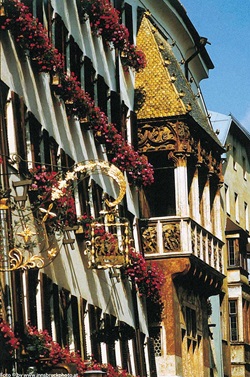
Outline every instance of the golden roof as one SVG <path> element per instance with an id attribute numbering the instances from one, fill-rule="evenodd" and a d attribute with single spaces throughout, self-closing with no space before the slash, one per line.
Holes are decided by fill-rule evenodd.
<path id="1" fill-rule="evenodd" d="M 137 118 L 140 119 L 159 118 L 186 114 L 188 112 L 186 107 L 181 99 L 179 94 L 174 84 L 176 79 L 174 75 L 170 73 L 167 67 L 168 62 L 164 61 L 161 49 L 165 48 L 167 42 L 165 41 L 164 46 L 158 43 L 155 37 L 155 28 L 150 22 L 148 18 L 144 15 L 142 19 L 137 37 L 137 46 L 146 54 L 147 66 L 142 71 L 136 74 L 136 78 L 135 87 L 138 93 L 141 89 L 143 92 L 143 100 L 140 105 L 140 108 L 137 108 Z"/>

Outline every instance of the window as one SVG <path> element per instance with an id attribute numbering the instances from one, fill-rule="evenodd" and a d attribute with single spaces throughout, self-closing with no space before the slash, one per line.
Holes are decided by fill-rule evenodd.
<path id="1" fill-rule="evenodd" d="M 235 238 L 230 238 L 227 240 L 228 254 L 228 266 L 239 266 L 240 262 L 239 253 L 239 239 Z"/>
<path id="2" fill-rule="evenodd" d="M 55 47 L 56 49 L 57 47 L 59 54 L 60 52 L 63 58 L 64 58 L 65 64 L 65 69 L 67 69 L 68 68 L 66 52 L 67 38 L 68 32 L 61 18 L 58 14 L 55 14 L 55 19 L 53 23 L 53 43 Z"/>
<path id="3" fill-rule="evenodd" d="M 35 0 L 34 2 L 33 0 L 33 13 L 34 17 L 36 17 L 39 21 L 40 22 L 43 24 L 43 13 L 44 15 L 43 9 L 43 5 L 44 7 L 43 1 L 39 0 Z"/>
<path id="4" fill-rule="evenodd" d="M 77 350 L 79 350 L 81 346 L 80 341 L 80 333 L 79 318 L 78 305 L 78 301 L 77 297 L 72 295 L 71 298 L 71 304 L 72 316 L 72 320 L 73 336 L 75 348 Z"/>
<path id="5" fill-rule="evenodd" d="M 240 243 L 240 239 L 238 238 L 233 238 L 233 237 L 227 239 L 228 257 L 228 266 L 231 267 L 240 267 L 246 270 L 247 270 L 247 256 L 246 251 L 244 246 L 244 242 L 243 241 L 241 245 Z"/>
<path id="6" fill-rule="evenodd" d="M 238 222 L 240 222 L 239 217 L 239 197 L 237 193 L 234 194 L 235 206 L 235 218 L 236 222 L 240 223 Z"/>
<path id="7" fill-rule="evenodd" d="M 242 163 L 243 173 L 243 179 L 246 180 L 247 180 L 246 164 L 246 159 L 243 155 L 242 159 Z"/>
<path id="8" fill-rule="evenodd" d="M 90 324 L 91 342 L 91 348 L 92 354 L 94 358 L 97 362 L 101 362 L 101 350 L 100 343 L 97 338 L 97 334 L 99 329 L 101 316 L 101 309 L 90 304 L 88 306 Z"/>
<path id="9" fill-rule="evenodd" d="M 197 334 L 197 326 L 196 311 L 193 309 L 187 306 L 186 309 L 186 322 L 187 336 L 195 339 Z"/>
<path id="10" fill-rule="evenodd" d="M 78 194 L 79 198 L 80 212 L 82 215 L 85 214 L 89 217 L 91 216 L 90 200 L 89 195 L 89 182 L 90 178 L 88 176 L 88 178 L 81 180 L 78 184 Z"/>
<path id="11" fill-rule="evenodd" d="M 42 294 L 43 306 L 42 317 L 44 328 L 48 330 L 51 335 L 52 331 L 52 327 L 53 315 L 52 310 L 53 298 L 53 294 L 52 296 L 53 291 L 52 289 L 53 285 L 52 281 L 46 274 L 42 273 L 40 277 L 42 286 Z"/>
<path id="12" fill-rule="evenodd" d="M 161 326 L 150 326 L 149 330 L 150 338 L 147 339 L 152 340 L 153 344 L 153 351 L 155 356 L 161 356 L 163 355 L 162 348 L 162 330 Z"/>
<path id="13" fill-rule="evenodd" d="M 102 76 L 98 75 L 97 80 L 97 99 L 99 108 L 106 114 L 107 114 L 108 93 L 108 87 L 105 82 L 104 78 Z"/>
<path id="14" fill-rule="evenodd" d="M 228 215 L 230 215 L 230 197 L 229 192 L 229 188 L 225 183 L 225 208 Z"/>
<path id="15" fill-rule="evenodd" d="M 95 97 L 95 71 L 92 64 L 91 60 L 89 58 L 85 57 L 84 60 L 84 86 L 85 90 L 91 97 L 93 100 Z"/>
<path id="16" fill-rule="evenodd" d="M 236 155 L 236 149 L 237 148 L 233 147 L 233 168 L 236 172 L 237 170 Z"/>
<path id="17" fill-rule="evenodd" d="M 41 156 L 42 162 L 44 162 L 48 167 L 49 165 L 51 170 L 57 170 L 57 161 L 58 145 L 55 140 L 51 137 L 50 137 L 48 132 L 45 130 L 42 131 L 41 144 L 41 152 L 40 150 Z"/>
<path id="18" fill-rule="evenodd" d="M 26 140 L 25 117 L 27 108 L 24 103 L 23 99 L 13 92 L 11 92 L 11 98 L 13 113 L 11 116 L 10 111 L 11 109 L 8 105 L 7 112 L 7 117 L 8 121 L 7 128 L 6 132 L 8 133 L 8 139 L 9 153 L 11 154 L 13 153 L 19 155 L 21 159 L 19 166 L 20 172 L 27 172 L 27 162 L 26 164 L 27 157 Z M 4 91 L 3 85 L 0 90 Z M 13 138 L 13 133 L 14 131 L 15 138 Z"/>
<path id="19" fill-rule="evenodd" d="M 230 333 L 230 340 L 233 341 L 237 341 L 238 339 L 238 327 L 237 308 L 237 300 L 229 300 L 229 315 Z"/>
<path id="20" fill-rule="evenodd" d="M 70 169 L 75 163 L 75 162 L 69 155 L 65 153 L 63 149 L 60 149 L 60 164 L 63 171 L 66 171 Z"/>
<path id="21" fill-rule="evenodd" d="M 131 134 L 131 143 L 134 147 L 136 151 L 138 148 L 138 133 L 137 120 L 136 113 L 132 111 L 130 111 L 129 116 L 130 120 Z"/>
<path id="22" fill-rule="evenodd" d="M 115 124 L 118 131 L 121 131 L 121 102 L 119 93 L 112 91 L 111 92 L 111 122 Z"/>
<path id="23" fill-rule="evenodd" d="M 172 161 L 167 160 L 165 153 L 161 152 L 152 154 L 151 153 L 149 162 L 154 166 L 154 175 L 155 179 L 153 184 L 149 187 L 145 187 L 144 191 L 145 195 L 141 202 L 141 209 L 142 217 L 153 217 L 168 216 L 172 216 L 176 215 L 175 185 L 174 182 L 175 182 L 174 169 Z M 168 193 L 166 196 L 166 187 L 168 187 Z M 161 199 L 159 202 L 159 196 Z"/>
<path id="24" fill-rule="evenodd" d="M 245 228 L 248 232 L 249 230 L 249 212 L 248 205 L 245 201 L 244 203 L 244 207 L 245 219 Z"/>
<path id="25" fill-rule="evenodd" d="M 36 269 L 29 269 L 27 272 L 28 293 L 28 316 L 29 320 L 32 325 L 37 327 L 38 325 L 37 300 L 37 295 L 38 277 L 38 270 Z"/>
<path id="26" fill-rule="evenodd" d="M 41 135 L 41 125 L 34 116 L 30 112 L 29 117 L 29 123 L 30 143 L 30 155 L 29 160 L 31 160 L 33 164 L 32 168 L 38 165 L 40 166 L 42 161 L 41 160 L 41 140 L 42 142 Z"/>
<path id="27" fill-rule="evenodd" d="M 103 189 L 93 180 L 91 180 L 92 199 L 94 208 L 94 213 L 95 217 L 98 217 L 100 215 L 100 211 L 103 210 Z"/>
<path id="28" fill-rule="evenodd" d="M 67 289 L 61 288 L 59 292 L 59 307 L 58 309 L 60 314 L 59 315 L 61 339 L 61 343 L 63 347 L 67 347 L 67 344 L 69 344 L 69 336 L 70 320 L 69 311 L 71 307 L 71 300 L 70 293 Z"/>
<path id="29" fill-rule="evenodd" d="M 83 54 L 77 43 L 75 42 L 73 37 L 70 37 L 69 41 L 70 51 L 70 69 L 71 73 L 74 73 L 77 78 L 78 81 L 81 81 L 81 76 L 82 56 Z"/>
<path id="30" fill-rule="evenodd" d="M 125 24 L 129 32 L 129 41 L 132 45 L 134 43 L 133 38 L 133 25 L 132 10 L 132 6 L 126 3 L 125 4 Z"/>
<path id="31" fill-rule="evenodd" d="M 123 0 L 114 0 L 114 6 L 120 13 L 121 15 L 123 3 Z"/>

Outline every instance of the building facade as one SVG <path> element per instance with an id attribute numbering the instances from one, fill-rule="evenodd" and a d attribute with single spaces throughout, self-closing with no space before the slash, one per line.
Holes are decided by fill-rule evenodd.
<path id="1" fill-rule="evenodd" d="M 221 141 L 226 148 L 225 159 L 223 166 L 223 172 L 225 181 L 223 190 L 221 190 L 224 214 L 225 243 L 227 252 L 227 265 L 228 305 L 229 309 L 228 320 L 230 329 L 231 363 L 232 376 L 249 376 L 249 370 L 249 276 L 248 258 L 249 228 L 249 133 L 242 126 L 232 115 L 226 116 L 222 114 L 211 112 L 211 120 L 215 130 L 218 130 Z"/>
<path id="2" fill-rule="evenodd" d="M 162 324 L 152 323 L 152 330 L 156 335 L 158 328 L 158 336 L 162 342 L 162 351 L 157 357 L 159 375 L 165 375 L 166 369 L 171 376 L 191 376 L 195 372 L 205 376 L 218 375 L 223 376 L 230 375 L 230 366 L 227 359 L 229 354 L 228 342 L 222 343 L 221 318 L 218 319 L 217 327 L 212 332 L 211 311 L 220 311 L 221 298 L 226 294 L 223 282 L 225 276 L 222 234 L 222 221 L 220 209 L 220 189 L 223 183 L 221 159 L 222 147 L 213 130 L 201 101 L 194 94 L 193 83 L 197 83 L 201 77 L 189 67 L 188 62 L 197 57 L 203 41 L 194 33 L 192 43 L 197 38 L 196 53 L 177 57 L 173 48 L 178 45 L 177 36 L 165 36 L 160 21 L 155 19 L 153 14 L 149 12 L 141 18 L 138 40 L 146 55 L 148 64 L 144 70 L 136 75 L 136 93 L 139 97 L 137 112 L 138 124 L 138 147 L 141 152 L 146 153 L 155 170 L 155 182 L 149 187 L 140 192 L 142 246 L 147 260 L 156 260 L 165 272 L 166 280 L 163 290 L 164 307 Z M 199 58 L 207 69 L 211 67 L 211 63 L 201 54 Z M 220 339 L 219 343 L 214 346 L 214 339 Z M 209 299 L 213 296 L 217 297 L 217 302 Z M 219 338 L 213 337 L 212 333 L 216 333 Z"/>
<path id="3" fill-rule="evenodd" d="M 1 318 L 8 322 L 20 337 L 24 336 L 26 324 L 46 330 L 61 347 L 80 352 L 82 359 L 123 368 L 130 374 L 144 376 L 230 376 L 228 332 L 222 333 L 220 315 L 214 330 L 212 316 L 225 305 L 226 289 L 220 189 L 223 183 L 221 157 L 224 150 L 211 125 L 199 87 L 200 80 L 207 78 L 213 66 L 205 47 L 207 40 L 200 37 L 179 1 L 107 1 L 5 0 L 1 5 L 1 147 Z M 21 362 L 27 348 L 27 343 L 23 351 L 15 350 L 17 364 L 1 362 L 4 370 L 15 368 L 22 373 L 28 365 Z M 152 297 L 152 275 L 161 272 L 161 295 Z"/>

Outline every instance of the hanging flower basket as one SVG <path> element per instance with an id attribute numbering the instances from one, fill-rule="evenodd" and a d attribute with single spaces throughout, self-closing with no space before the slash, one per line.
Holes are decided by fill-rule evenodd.
<path id="1" fill-rule="evenodd" d="M 7 365 L 12 362 L 12 361 L 14 357 L 14 352 L 19 348 L 20 344 L 19 340 L 15 335 L 9 324 L 5 321 L 1 319 L 0 322 L 0 350 L 1 348 L 0 357 L 0 366 Z"/>
<path id="2" fill-rule="evenodd" d="M 112 152 L 114 157 L 111 162 L 115 165 L 122 171 L 126 171 L 131 183 L 139 187 L 150 185 L 154 181 L 153 174 L 153 167 L 148 162 L 146 157 L 139 154 L 122 136 L 114 125 L 109 123 L 108 118 L 95 104 L 88 93 L 82 89 L 81 84 L 73 73 L 67 75 L 64 68 L 65 66 L 63 57 L 53 45 L 48 36 L 47 31 L 40 22 L 37 21 L 30 12 L 28 6 L 18 0 L 5 0 L 5 10 L 8 16 L 1 29 L 10 31 L 16 43 L 16 48 L 23 51 L 27 51 L 32 62 L 38 72 L 49 72 L 53 75 L 57 74 L 60 78 L 60 83 L 52 86 L 53 91 L 65 102 L 70 100 L 74 104 L 66 104 L 66 110 L 68 117 L 73 116 L 79 119 L 88 117 L 89 123 L 88 127 L 92 130 L 96 141 L 106 145 L 108 151 Z M 136 46 L 130 45 L 127 39 L 127 33 L 126 28 L 118 23 L 119 19 L 116 12 L 108 0 L 90 1 L 81 0 L 81 4 L 85 13 L 99 18 L 101 12 L 102 18 L 102 22 L 112 30 L 110 43 L 119 49 L 123 52 L 122 61 L 125 66 L 128 62 L 135 70 L 142 68 L 143 54 L 137 50 Z M 109 30 L 104 31 L 104 35 L 109 39 Z M 93 13 L 92 7 L 97 8 Z M 98 28 L 98 33 L 102 30 Z"/>

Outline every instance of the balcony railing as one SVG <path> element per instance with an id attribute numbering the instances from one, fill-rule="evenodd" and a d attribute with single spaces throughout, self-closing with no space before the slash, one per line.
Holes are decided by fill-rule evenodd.
<path id="1" fill-rule="evenodd" d="M 179 217 L 162 217 L 160 218 L 151 218 L 141 222 L 141 229 L 143 250 L 146 257 L 155 255 L 157 258 L 161 255 L 183 253 L 193 254 L 223 274 L 222 257 L 222 250 L 223 242 L 193 220 L 188 217 L 183 218 Z"/>

